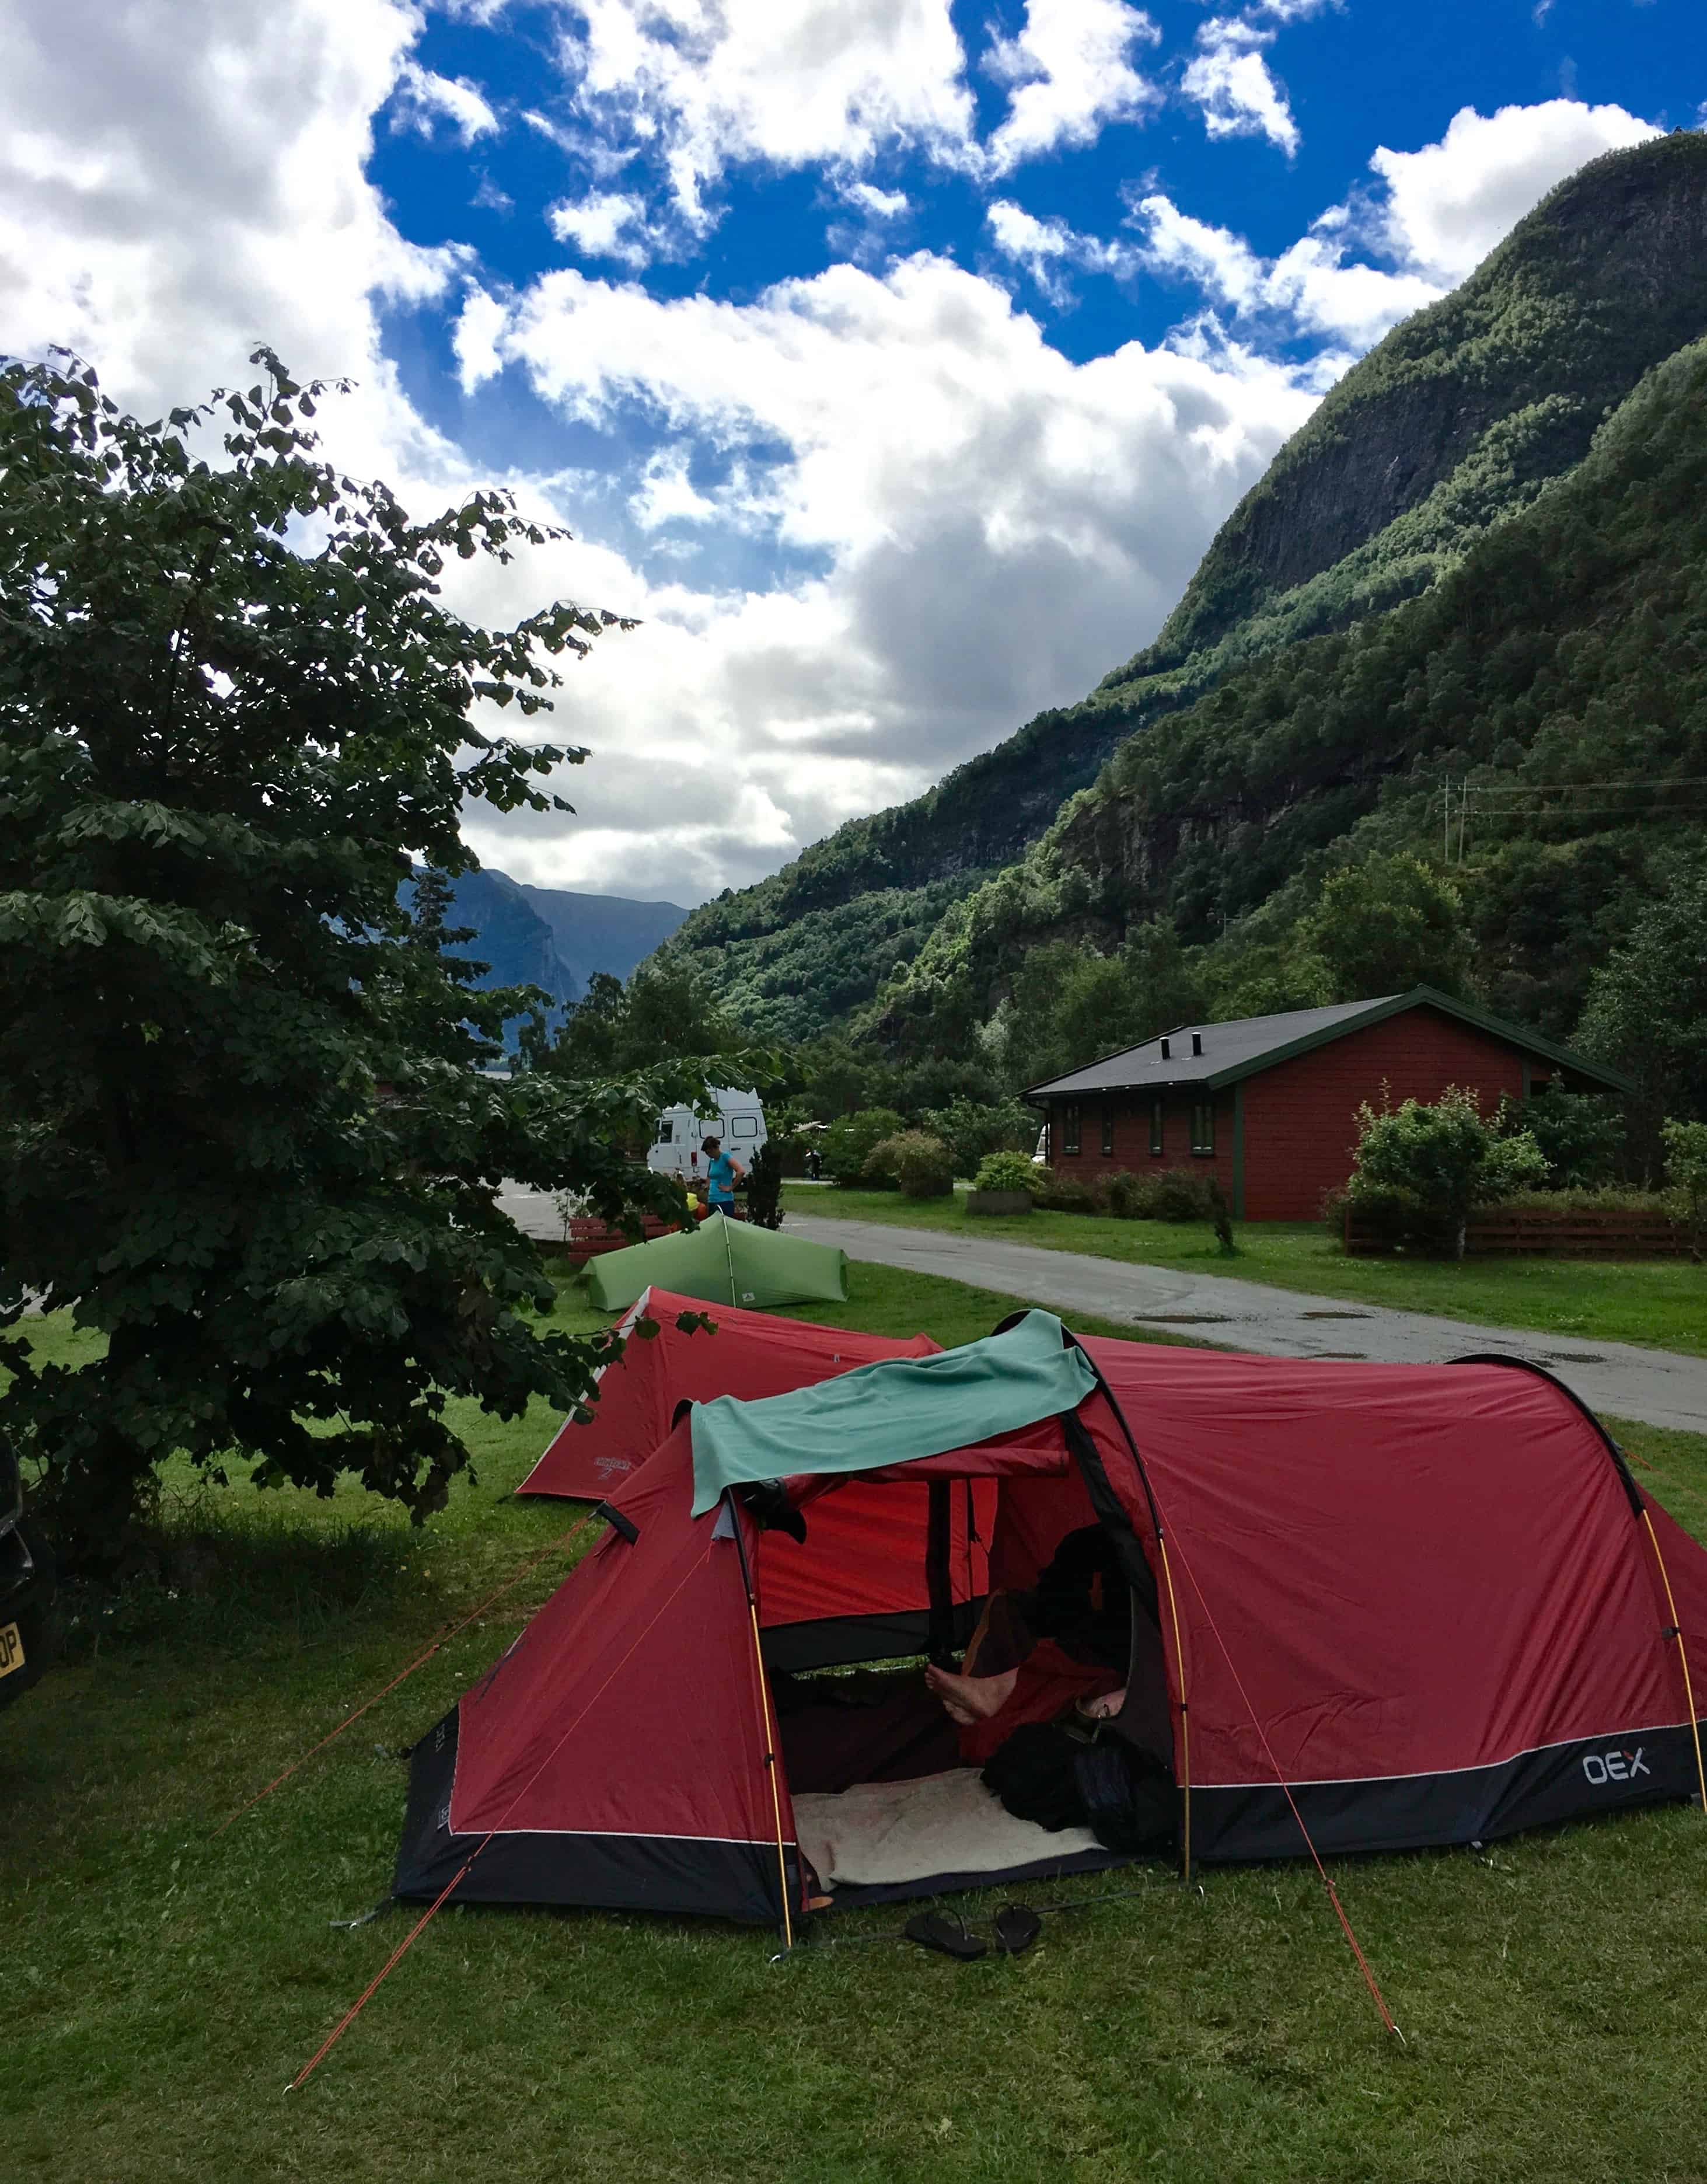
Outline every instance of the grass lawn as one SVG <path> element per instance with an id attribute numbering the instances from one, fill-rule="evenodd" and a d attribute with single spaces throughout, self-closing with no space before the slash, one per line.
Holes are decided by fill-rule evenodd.
<path id="1" fill-rule="evenodd" d="M 1343 1897 L 1410 2044 L 1387 2044 L 1318 1883 L 1300 1866 L 1213 1873 L 1190 1892 L 1152 1868 L 1031 1889 L 1035 1903 L 1103 1899 L 1055 1920 L 1029 1957 L 959 1966 L 903 1945 L 823 1946 L 894 1933 L 901 1910 L 842 1914 L 785 1964 L 767 1935 L 702 1922 L 451 1908 L 439 1917 L 306 2089 L 281 2089 L 407 1930 L 399 1916 L 348 1934 L 328 1923 L 364 1909 L 386 1888 L 403 1786 L 396 1756 L 498 1652 L 558 1575 L 549 1564 L 288 1786 L 216 1840 L 218 1822 L 569 1521 L 569 1510 L 508 1498 L 556 1422 L 541 1412 L 513 1425 L 469 1417 L 480 1474 L 420 1532 L 360 1494 L 181 1494 L 183 1580 L 131 1598 L 0 1723 L 0 1984 L 5 2003 L 0 2174 L 14 2180 L 331 2180 L 915 2184 L 917 2180 L 1298 2180 L 1298 2184 L 1512 2184 L 1707 2178 L 1699 2119 L 1707 2096 L 1707 2011 L 1700 1964 L 1707 1820 L 1679 1808 L 1466 1852 L 1345 1864 Z M 952 1340 L 984 1333 L 1015 1301 L 951 1283 L 861 1265 L 850 1306 L 799 1315 Z M 1647 1481 L 1687 1524 L 1707 1535 L 1707 1441 L 1634 1424 L 1621 1430 Z M 53 1319 L 35 1337 L 63 1356 L 80 1340 Z M 963 1900 L 974 1925 L 997 1907 L 976 1894 Z"/>
<path id="2" fill-rule="evenodd" d="M 1348 1258 L 1319 1224 L 1240 1223 L 1236 1229 L 1239 1256 L 1224 1258 L 1207 1227 L 1037 1211 L 1016 1217 L 968 1217 L 961 1197 L 914 1202 L 893 1192 L 795 1188 L 785 1191 L 785 1205 L 800 1213 L 938 1229 L 1199 1273 L 1228 1275 L 1287 1289 L 1457 1318 L 1476 1323 L 1637 1344 L 1707 1356 L 1707 1267 L 1687 1259 L 1611 1262 L 1482 1257 L 1460 1263 L 1427 1260 Z"/>

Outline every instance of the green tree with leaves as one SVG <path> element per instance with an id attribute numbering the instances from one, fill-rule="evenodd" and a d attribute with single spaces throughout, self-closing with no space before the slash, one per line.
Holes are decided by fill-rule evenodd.
<path id="1" fill-rule="evenodd" d="M 1661 1118 L 1707 1121 L 1707 863 L 1690 862 L 1676 867 L 1663 895 L 1640 911 L 1622 945 L 1614 948 L 1592 979 L 1576 1039 L 1584 1050 L 1623 1070 L 1637 1084 L 1639 1150 L 1649 1162 L 1655 1157 Z"/>
<path id="2" fill-rule="evenodd" d="M 1374 855 L 1333 874 L 1325 882 L 1314 914 L 1305 922 L 1298 936 L 1301 946 L 1325 964 L 1332 1000 L 1354 1001 L 1399 993 L 1423 983 L 1454 994 L 1465 986 L 1470 950 L 1462 902 L 1455 887 L 1413 855 Z"/>
<path id="3" fill-rule="evenodd" d="M 1469 1215 L 1473 1206 L 1539 1186 L 1546 1179 L 1547 1162 L 1534 1139 L 1521 1129 L 1504 1135 L 1482 1115 L 1473 1092 L 1453 1086 L 1432 1103 L 1409 1098 L 1395 1107 L 1375 1108 L 1365 1101 L 1358 1111 L 1359 1137 L 1348 1191 L 1353 1205 L 1396 1228 L 1412 1223 L 1446 1242 L 1455 1257 L 1463 1257 Z"/>
<path id="4" fill-rule="evenodd" d="M 100 1356 L 75 1368 L 36 1364 L 19 1340 L 6 1341 L 0 1424 L 38 1474 L 38 1502 L 74 1564 L 114 1568 L 161 1458 L 178 1450 L 217 1478 L 230 1457 L 253 1459 L 256 1479 L 331 1489 L 347 1474 L 421 1514 L 438 1507 L 469 1453 L 446 1412 L 454 1396 L 514 1417 L 537 1395 L 566 1410 L 587 1396 L 602 1346 L 538 1326 L 554 1295 L 536 1251 L 494 1204 L 503 1178 L 581 1190 L 610 1218 L 681 1205 L 671 1186 L 626 1171 L 612 1141 L 671 1092 L 659 1079 L 493 1082 L 474 1067 L 530 994 L 477 991 L 450 947 L 442 879 L 471 867 L 459 823 L 470 798 L 499 811 L 561 805 L 540 783 L 581 751 L 492 735 L 470 716 L 476 699 L 531 717 L 549 705 L 555 656 L 580 653 L 617 618 L 559 601 L 503 632 L 472 626 L 444 604 L 440 582 L 449 562 L 509 559 L 552 535 L 484 491 L 426 523 L 318 456 L 311 421 L 325 394 L 260 350 L 257 383 L 151 424 L 122 415 L 74 362 L 8 365 L 0 385 L 0 1325 L 42 1296 L 103 1337 Z M 423 864 L 411 912 L 398 889 Z"/>
<path id="5" fill-rule="evenodd" d="M 568 1010 L 553 1037 L 539 1022 L 524 1026 L 520 1044 L 529 1067 L 572 1080 L 647 1068 L 671 1061 L 705 1061 L 737 1054 L 748 1073 L 739 1081 L 751 1084 L 752 1059 L 740 1028 L 714 1001 L 703 977 L 689 964 L 655 957 L 635 971 L 626 985 L 609 973 L 594 973 L 585 996 Z"/>

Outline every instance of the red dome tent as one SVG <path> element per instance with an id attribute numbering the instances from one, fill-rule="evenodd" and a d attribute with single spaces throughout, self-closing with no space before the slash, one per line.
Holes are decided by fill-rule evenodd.
<path id="1" fill-rule="evenodd" d="M 649 1457 L 668 1435 L 681 1405 L 726 1396 L 752 1401 L 793 1391 L 876 1361 L 935 1355 L 939 1346 L 926 1334 L 896 1340 L 688 1298 L 656 1287 L 645 1290 L 617 1327 L 626 1343 L 620 1359 L 602 1369 L 591 1418 L 565 1420 L 517 1494 L 600 1501 Z M 811 1526 L 804 1553 L 787 1537 L 759 1543 L 762 1613 L 774 1666 L 794 1669 L 915 1652 L 925 1643 L 928 1623 L 928 1496 L 923 1485 L 876 1490 L 854 1485 L 826 1505 Z M 987 1588 L 987 1545 L 994 1513 L 994 1486 L 977 1481 L 948 1501 L 947 1552 L 959 1577 L 961 1607 L 981 1600 Z M 686 1313 L 710 1316 L 715 1331 L 684 1331 L 676 1323 Z M 658 1327 L 650 1340 L 632 1334 L 642 1318 Z M 957 1635 L 964 1641 L 970 1618 L 956 1617 Z"/>
<path id="2" fill-rule="evenodd" d="M 1093 1518 L 1107 1529 L 1133 1591 L 1133 1654 L 1117 1732 L 1171 1769 L 1186 1859 L 1221 1861 L 1451 1845 L 1698 1792 L 1699 1761 L 1688 1669 L 1707 1667 L 1707 1553 L 1645 1497 L 1593 1418 L 1548 1375 L 1503 1360 L 1419 1368 L 1263 1358 L 1071 1338 L 1047 1313 L 1030 1312 L 980 1345 L 879 1365 L 768 1401 L 703 1404 L 609 1501 L 612 1528 L 494 1669 L 416 1749 L 397 1893 L 465 1899 L 616 1906 L 798 1922 L 815 1877 L 801 1859 L 791 1781 L 790 1722 L 776 1720 L 774 1670 L 748 1603 L 794 1543 L 759 1529 L 766 1481 L 781 1474 L 809 1529 L 841 1495 L 924 1490 L 939 1505 L 961 1479 L 995 1482 L 992 1583 L 1027 1584 L 1065 1534 Z M 1094 1849 L 1015 1867 L 970 1864 L 948 1842 L 942 1867 L 889 1895 L 1116 1860 Z M 954 1571 L 936 1561 L 937 1615 L 954 1605 Z"/>

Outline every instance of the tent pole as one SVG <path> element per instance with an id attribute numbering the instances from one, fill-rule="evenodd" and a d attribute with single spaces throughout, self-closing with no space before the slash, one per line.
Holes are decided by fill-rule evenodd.
<path id="1" fill-rule="evenodd" d="M 1648 1509 L 1644 1507 L 1641 1513 L 1660 1574 L 1671 1622 L 1670 1634 L 1676 1637 L 1698 1772 L 1698 1781 L 1704 1814 L 1707 1814 L 1707 1769 L 1704 1769 L 1703 1752 L 1683 1635 L 1679 1623 L 1665 1561 Z"/>
<path id="2" fill-rule="evenodd" d="M 749 1615 L 765 1763 L 770 1790 L 778 1864 L 785 1953 L 794 1947 L 777 1779 L 777 1763 L 771 1713 L 763 1660 L 756 1599 L 742 1529 L 741 1513 L 735 1505 L 732 1490 L 726 1488 L 725 1495 L 737 1549 Z"/>
<path id="3" fill-rule="evenodd" d="M 1188 1708 L 1185 1688 L 1184 1663 L 1175 1592 L 1163 1529 L 1159 1522 L 1156 1526 L 1157 1546 L 1166 1591 L 1172 1628 L 1180 1700 L 1182 1812 L 1182 1880 L 1188 1884 L 1191 1877 L 1191 1790 Z"/>

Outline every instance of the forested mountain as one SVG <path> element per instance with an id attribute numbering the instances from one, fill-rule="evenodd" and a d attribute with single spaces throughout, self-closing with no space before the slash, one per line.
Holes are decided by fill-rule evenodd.
<path id="1" fill-rule="evenodd" d="M 1070 939 L 1105 952 L 1159 920 L 1189 950 L 1218 1016 L 1352 996 L 1325 994 L 1304 932 L 1331 871 L 1369 860 L 1419 851 L 1443 871 L 1465 911 L 1471 980 L 1491 1006 L 1562 1036 L 1574 1028 L 1589 973 L 1699 844 L 1707 810 L 1707 337 L 1658 366 L 1601 426 L 1583 463 L 1483 538 L 1424 595 L 1350 628 L 1293 644 L 1226 677 L 1208 695 L 1124 743 L 1094 786 L 1072 800 L 1026 858 L 956 905 L 883 1000 L 876 1028 L 894 1051 L 948 1050 L 989 1016 L 1033 947 Z"/>
<path id="2" fill-rule="evenodd" d="M 1688 346 L 1707 332 L 1707 137 L 1682 132 L 1593 162 L 1550 194 L 1455 293 L 1402 324 L 1343 378 L 1227 521 L 1159 637 L 1074 707 L 1048 712 L 912 804 L 849 824 L 767 881 L 692 912 L 667 950 L 695 964 L 753 1031 L 798 1038 L 848 1020 L 894 1051 L 949 1051 L 996 1008 L 1025 950 L 1051 937 L 1110 948 L 1137 922 L 1165 915 L 1188 944 L 1215 945 L 1227 994 L 1295 976 L 1269 961 L 1334 860 L 1440 831 L 1444 782 L 1475 769 L 1565 801 L 1562 782 L 1707 770 L 1691 716 L 1702 634 L 1699 556 L 1701 355 Z M 1649 883 L 1649 804 L 1519 827 L 1471 889 L 1482 990 L 1559 1028 L 1573 1017 L 1584 970 Z M 1472 796 L 1478 857 L 1489 841 L 1487 799 Z"/>

